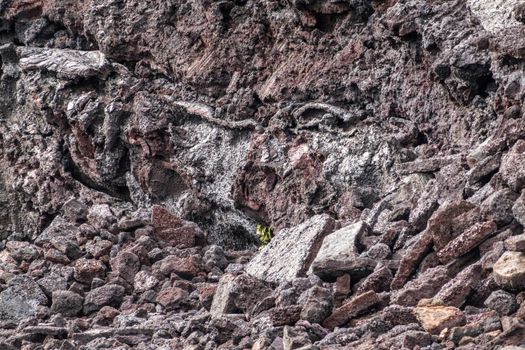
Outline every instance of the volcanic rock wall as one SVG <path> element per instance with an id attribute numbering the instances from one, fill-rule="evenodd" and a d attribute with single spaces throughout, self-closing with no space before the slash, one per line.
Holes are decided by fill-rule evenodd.
<path id="1" fill-rule="evenodd" d="M 518 343 L 523 313 L 509 320 L 523 300 L 522 243 L 525 133 L 524 114 L 525 7 L 520 1 L 328 0 L 96 0 L 0 0 L 0 345 L 32 349 L 47 341 L 48 348 L 148 348 L 251 348 L 317 346 L 378 347 L 373 341 L 382 333 L 385 348 L 457 346 L 467 336 L 475 348 Z M 258 243 L 255 225 L 270 226 L 277 238 L 249 262 Z M 349 247 L 348 255 L 334 250 L 340 240 Z M 359 317 L 373 312 L 377 317 L 369 323 Z M 434 301 L 416 307 L 420 299 L 436 297 Z M 459 330 L 481 320 L 484 326 Z M 437 337 L 444 328 L 457 331 Z"/>

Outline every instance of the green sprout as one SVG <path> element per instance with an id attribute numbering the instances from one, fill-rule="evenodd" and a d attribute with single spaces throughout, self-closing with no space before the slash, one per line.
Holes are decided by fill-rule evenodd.
<path id="1" fill-rule="evenodd" d="M 260 246 L 264 246 L 268 244 L 271 241 L 272 237 L 271 228 L 258 224 L 257 227 L 256 232 L 260 242 Z"/>

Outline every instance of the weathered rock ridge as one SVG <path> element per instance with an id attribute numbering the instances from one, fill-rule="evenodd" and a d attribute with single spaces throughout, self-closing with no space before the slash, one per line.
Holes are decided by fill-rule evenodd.
<path id="1" fill-rule="evenodd" d="M 490 349 L 524 345 L 525 329 L 525 114 L 525 7 L 520 0 L 435 1 L 413 0 L 113 0 L 83 1 L 53 0 L 0 0 L 0 348 L 10 349 L 413 349 Z M 273 241 L 257 250 L 256 225 L 272 228 Z"/>

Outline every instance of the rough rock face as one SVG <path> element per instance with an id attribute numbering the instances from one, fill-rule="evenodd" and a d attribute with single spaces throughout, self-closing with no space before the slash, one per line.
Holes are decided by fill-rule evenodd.
<path id="1" fill-rule="evenodd" d="M 525 5 L 520 0 L 335 0 L 121 0 L 0 0 L 0 349 L 402 349 L 494 349 L 523 345 L 525 314 L 525 106 Z M 271 228 L 272 242 L 258 250 L 257 225 Z"/>

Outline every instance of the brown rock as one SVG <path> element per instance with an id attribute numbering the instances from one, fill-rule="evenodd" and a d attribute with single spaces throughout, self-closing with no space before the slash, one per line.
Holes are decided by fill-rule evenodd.
<path id="1" fill-rule="evenodd" d="M 138 257 L 134 254 L 130 252 L 124 251 L 120 251 L 115 258 L 111 259 L 110 263 L 112 270 L 125 280 L 133 285 L 135 276 L 139 272 L 141 264 Z"/>
<path id="2" fill-rule="evenodd" d="M 525 252 L 525 234 L 519 234 L 521 235 L 512 236 L 505 240 L 504 244 L 506 249 L 512 251 L 514 251 Z"/>
<path id="3" fill-rule="evenodd" d="M 397 272 L 391 284 L 391 290 L 400 289 L 408 280 L 424 257 L 430 250 L 432 245 L 433 237 L 431 231 L 425 230 L 417 236 L 416 241 L 404 254 Z"/>
<path id="4" fill-rule="evenodd" d="M 504 253 L 494 265 L 493 268 L 493 272 L 494 278 L 497 284 L 504 288 L 513 290 L 525 288 L 525 254 L 521 252 L 511 252 L 509 251 Z"/>
<path id="5" fill-rule="evenodd" d="M 188 298 L 188 292 L 180 288 L 172 287 L 161 291 L 156 298 L 156 302 L 160 304 L 165 308 L 169 310 L 172 310 L 176 308 Z"/>
<path id="6" fill-rule="evenodd" d="M 182 220 L 177 216 L 164 207 L 159 205 L 153 205 L 152 208 L 151 218 L 151 222 L 156 232 L 159 232 L 166 229 L 174 228 L 178 227 L 182 224 Z"/>
<path id="7" fill-rule="evenodd" d="M 200 266 L 200 262 L 197 257 L 193 256 L 182 258 L 172 255 L 165 258 L 159 262 L 160 266 L 160 270 L 163 274 L 168 276 L 172 273 L 175 273 L 181 277 L 186 279 L 190 279 L 198 275 L 201 270 Z"/>
<path id="8" fill-rule="evenodd" d="M 441 303 L 442 305 L 458 307 L 462 306 L 466 299 L 479 282 L 481 278 L 482 269 L 480 264 L 473 264 L 462 271 L 454 278 L 442 287 L 438 294 L 434 296 L 433 299 Z"/>
<path id="9" fill-rule="evenodd" d="M 370 291 L 363 294 L 357 296 L 351 299 L 351 300 L 335 310 L 329 317 L 325 319 L 323 323 L 323 327 L 332 329 L 332 328 L 343 325 L 353 318 L 372 307 L 380 302 L 378 294 L 373 291 Z"/>
<path id="10" fill-rule="evenodd" d="M 423 298 L 432 298 L 440 289 L 440 288 L 450 280 L 447 269 L 441 265 L 437 267 L 428 269 L 423 273 L 419 275 L 414 279 L 405 284 L 403 288 L 393 292 L 391 296 L 391 303 L 406 306 L 413 306 L 417 305 L 419 300 Z"/>
<path id="11" fill-rule="evenodd" d="M 516 193 L 508 189 L 503 189 L 494 193 L 487 198 L 485 200 L 480 206 L 483 220 L 488 221 L 495 221 L 500 227 L 504 225 L 509 224 L 513 219 L 512 207 L 517 197 L 518 197 Z"/>
<path id="12" fill-rule="evenodd" d="M 300 318 L 302 307 L 297 305 L 287 306 L 277 307 L 271 310 L 271 321 L 274 326 L 292 325 L 297 322 Z"/>
<path id="13" fill-rule="evenodd" d="M 414 310 L 415 315 L 423 328 L 428 332 L 432 334 L 439 334 L 443 329 L 466 325 L 466 318 L 462 311 L 457 308 L 448 306 L 425 306 L 423 307 L 416 307 Z"/>
<path id="14" fill-rule="evenodd" d="M 197 233 L 196 233 L 199 229 L 196 224 L 185 224 L 180 227 L 176 228 L 171 228 L 160 231 L 156 231 L 156 237 L 160 240 L 167 243 L 168 245 L 177 247 L 182 248 L 187 248 L 195 246 Z"/>
<path id="15" fill-rule="evenodd" d="M 82 283 L 90 284 L 94 277 L 102 278 L 105 276 L 106 268 L 102 262 L 98 260 L 81 258 L 75 262 L 74 269 L 74 278 L 78 281 Z"/>
<path id="16" fill-rule="evenodd" d="M 525 185 L 525 140 L 518 140 L 507 154 L 503 156 L 501 165 L 500 169 L 500 173 L 505 182 L 516 192 L 519 192 Z"/>
<path id="17" fill-rule="evenodd" d="M 349 274 L 345 274 L 337 278 L 334 287 L 334 297 L 337 304 L 340 300 L 341 301 L 347 297 L 350 292 L 351 284 L 351 278 Z"/>
<path id="18" fill-rule="evenodd" d="M 441 262 L 445 264 L 458 257 L 462 256 L 478 246 L 480 244 L 496 231 L 497 227 L 495 221 L 490 221 L 482 223 L 476 224 L 451 241 L 442 249 L 437 253 Z"/>
<path id="19" fill-rule="evenodd" d="M 450 240 L 454 238 L 452 235 L 452 227 L 455 217 L 459 216 L 474 209 L 475 205 L 466 201 L 459 201 L 457 202 L 453 202 L 442 205 L 431 217 L 428 222 L 427 230 L 431 233 L 435 247 L 439 250 L 445 246 Z"/>

